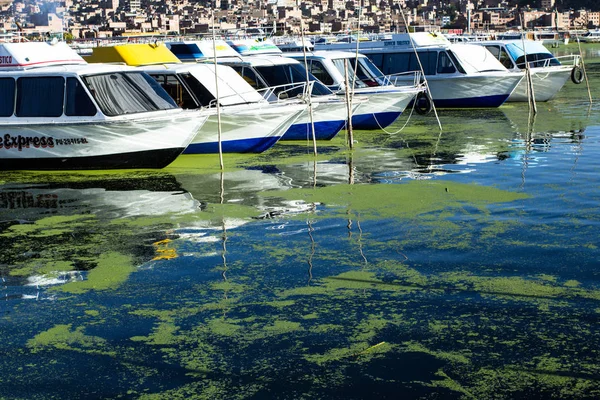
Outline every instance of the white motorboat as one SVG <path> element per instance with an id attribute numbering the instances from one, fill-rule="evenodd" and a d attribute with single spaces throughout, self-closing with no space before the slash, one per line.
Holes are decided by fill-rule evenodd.
<path id="1" fill-rule="evenodd" d="M 315 50 L 333 50 L 356 51 L 358 45 L 359 52 L 366 55 L 384 74 L 395 76 L 395 83 L 403 86 L 412 83 L 412 76 L 395 75 L 422 69 L 427 79 L 430 94 L 437 108 L 470 108 L 497 107 L 504 103 L 524 76 L 523 72 L 510 72 L 486 50 L 473 44 L 453 44 L 440 33 L 431 33 L 419 32 L 408 34 L 393 34 L 389 40 L 360 41 L 355 43 L 335 43 L 315 44 Z"/>
<path id="2" fill-rule="evenodd" d="M 306 82 L 306 70 L 294 59 L 283 59 L 277 56 L 261 55 L 265 51 L 279 51 L 276 46 L 267 41 L 249 41 L 250 45 L 244 47 L 247 51 L 258 56 L 241 56 L 234 48 L 224 41 L 218 39 L 214 44 L 209 40 L 203 41 L 166 43 L 167 47 L 179 58 L 183 61 L 200 61 L 206 63 L 213 63 L 216 57 L 218 64 L 230 66 L 254 89 L 261 93 L 266 100 L 273 103 L 281 103 L 304 104 L 305 108 L 303 112 L 284 134 L 280 140 L 300 140 L 312 138 L 313 126 L 315 139 L 320 140 L 330 140 L 345 126 L 348 116 L 346 103 L 338 98 L 327 88 L 309 74 L 310 83 Z M 309 102 L 312 107 L 307 107 Z"/>
<path id="3" fill-rule="evenodd" d="M 583 35 L 578 37 L 579 41 L 586 43 L 599 43 L 600 41 L 600 30 L 596 29 L 598 30 L 591 30 L 587 32 Z"/>
<path id="4" fill-rule="evenodd" d="M 204 108 L 209 115 L 208 119 L 185 150 L 184 154 L 196 154 L 219 153 L 219 117 L 221 130 L 221 151 L 225 153 L 256 153 L 265 151 L 275 144 L 298 118 L 305 108 L 305 104 L 291 103 L 270 103 L 231 68 L 227 66 L 195 63 L 182 63 L 165 45 L 143 44 L 129 44 L 95 48 L 93 54 L 85 59 L 92 62 L 119 61 L 134 66 L 138 66 L 154 78 L 183 109 Z M 219 104 L 219 116 L 217 114 L 217 95 Z"/>
<path id="5" fill-rule="evenodd" d="M 306 53 L 286 53 L 285 55 L 302 62 L 306 56 L 307 67 L 312 74 L 329 88 L 340 96 L 344 96 L 347 91 L 354 96 L 365 96 L 369 101 L 361 103 L 354 113 L 352 120 L 353 128 L 367 130 L 384 128 L 390 125 L 402 114 L 409 103 L 414 100 L 419 93 L 424 93 L 425 89 L 424 84 L 419 83 L 419 73 L 412 73 L 413 83 L 404 87 L 394 85 L 365 55 L 350 52 L 336 51 L 318 51 Z M 347 68 L 349 85 L 355 84 L 353 88 L 349 90 L 346 86 L 346 68 Z"/>
<path id="6" fill-rule="evenodd" d="M 529 64 L 532 79 L 534 99 L 543 102 L 553 99 L 570 77 L 574 83 L 581 83 L 581 70 L 579 66 L 579 55 L 556 58 L 540 41 L 524 40 L 497 40 L 476 43 L 488 49 L 508 70 L 517 72 L 526 69 L 525 58 Z M 527 79 L 523 79 L 512 93 L 507 101 L 512 102 L 519 102 L 528 101 Z"/>
<path id="7" fill-rule="evenodd" d="M 161 168 L 169 164 L 185 149 L 207 118 L 207 114 L 200 111 L 187 111 L 180 109 L 164 90 L 146 73 L 126 66 L 114 65 L 89 65 L 64 43 L 51 44 L 39 42 L 9 43 L 0 45 L 0 116 L 2 130 L 0 141 L 0 169 L 105 169 L 136 168 Z"/>

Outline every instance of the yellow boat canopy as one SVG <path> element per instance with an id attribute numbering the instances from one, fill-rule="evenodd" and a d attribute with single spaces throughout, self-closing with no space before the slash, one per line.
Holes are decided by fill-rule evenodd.
<path id="1" fill-rule="evenodd" d="M 103 47 L 95 47 L 91 55 L 82 57 L 89 63 L 124 63 L 131 66 L 153 65 L 160 64 L 182 63 L 164 44 L 126 44 Z"/>

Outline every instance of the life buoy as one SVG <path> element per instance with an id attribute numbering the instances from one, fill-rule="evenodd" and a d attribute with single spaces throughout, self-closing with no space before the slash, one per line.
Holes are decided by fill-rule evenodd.
<path id="1" fill-rule="evenodd" d="M 416 97 L 415 101 L 414 108 L 417 113 L 421 115 L 425 115 L 431 112 L 433 108 L 433 104 L 431 99 L 429 95 L 424 92 L 420 92 Z"/>
<path id="2" fill-rule="evenodd" d="M 571 72 L 571 79 L 573 83 L 577 84 L 581 84 L 584 78 L 584 74 L 583 69 L 579 66 L 574 66 Z"/>

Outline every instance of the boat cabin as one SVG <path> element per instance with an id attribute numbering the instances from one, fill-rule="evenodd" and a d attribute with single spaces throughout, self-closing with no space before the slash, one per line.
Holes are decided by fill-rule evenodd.
<path id="1" fill-rule="evenodd" d="M 0 115 L 5 123 L 23 123 L 22 118 L 34 118 L 51 119 L 55 122 L 71 121 L 80 117 L 86 120 L 130 114 L 177 108 L 177 106 L 164 90 L 142 71 L 137 71 L 123 66 L 109 65 L 89 65 L 65 44 L 58 43 L 54 45 L 40 42 L 0 44 L 0 96 L 3 100 L 0 104 Z"/>
<path id="2" fill-rule="evenodd" d="M 489 51 L 509 70 L 522 69 L 526 68 L 525 57 L 529 63 L 530 67 L 558 66 L 562 64 L 541 42 L 529 40 L 499 40 L 493 41 L 478 42 L 478 44 L 484 47 Z"/>
<path id="3" fill-rule="evenodd" d="M 444 76 L 471 74 L 480 72 L 501 71 L 507 71 L 504 66 L 484 49 L 472 44 L 453 44 L 440 33 L 432 33 L 418 32 L 409 34 L 393 34 L 391 40 L 367 41 L 358 43 L 360 53 L 365 54 L 383 74 L 390 75 L 421 70 L 421 66 L 427 77 L 439 75 Z M 315 45 L 316 50 L 333 50 L 356 51 L 357 44 L 347 44 L 333 43 L 324 45 Z"/>
<path id="4" fill-rule="evenodd" d="M 280 99 L 300 96 L 304 94 L 306 87 L 307 75 L 309 81 L 312 82 L 312 90 L 311 94 L 314 96 L 327 96 L 334 93 L 313 75 L 305 69 L 304 65 L 298 61 L 291 58 L 274 55 L 261 55 L 263 56 L 235 57 L 230 57 L 219 59 L 218 62 L 230 66 L 248 82 L 252 87 L 260 92 L 266 93 L 267 99 L 271 101 L 276 98 Z"/>
<path id="5" fill-rule="evenodd" d="M 147 44 L 127 44 L 94 49 L 93 54 L 85 59 L 91 62 L 119 62 L 139 67 L 155 79 L 169 94 L 179 106 L 185 109 L 194 109 L 202 107 L 208 107 L 216 105 L 217 91 L 218 84 L 219 102 L 221 106 L 265 102 L 264 98 L 255 90 L 230 67 L 223 65 L 214 66 L 208 63 L 183 63 L 165 45 Z M 209 54 L 209 60 L 212 55 L 212 43 L 206 42 L 188 42 L 185 48 L 196 52 L 202 51 L 203 45 L 210 45 L 210 51 L 206 50 L 203 54 Z M 178 44 L 170 44 L 176 48 Z"/>
<path id="6" fill-rule="evenodd" d="M 317 51 L 306 53 L 306 62 L 308 70 L 318 79 L 333 91 L 339 90 L 345 88 L 346 62 L 348 70 L 348 79 L 349 83 L 354 82 L 354 89 L 387 86 L 393 85 L 386 76 L 363 54 L 359 54 L 357 59 L 356 53 L 339 51 Z M 305 53 L 285 53 L 286 57 L 293 58 L 301 62 L 304 62 Z"/>

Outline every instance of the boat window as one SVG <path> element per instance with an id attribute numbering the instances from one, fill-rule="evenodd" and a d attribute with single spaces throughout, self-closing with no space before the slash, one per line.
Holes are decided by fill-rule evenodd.
<path id="1" fill-rule="evenodd" d="M 15 86 L 15 82 L 13 78 L 0 78 L 0 99 L 3 99 L 0 103 L 0 117 L 8 117 L 12 115 L 14 111 L 14 100 Z"/>
<path id="2" fill-rule="evenodd" d="M 450 58 L 445 51 L 440 51 L 438 56 L 438 60 L 437 73 L 443 74 L 446 73 L 455 73 L 456 69 L 453 64 Z"/>
<path id="3" fill-rule="evenodd" d="M 497 59 L 508 69 L 509 69 L 513 68 L 512 61 L 505 49 L 497 45 L 485 45 L 484 47 L 489 51 L 491 52 L 493 56 Z"/>
<path id="4" fill-rule="evenodd" d="M 64 77 L 55 76 L 45 76 L 41 77 L 22 77 L 17 80 L 17 92 L 16 115 L 20 117 L 60 117 L 63 113 L 64 92 L 65 82 Z"/>
<path id="5" fill-rule="evenodd" d="M 350 83 L 354 81 L 354 88 L 364 88 L 368 85 L 362 81 L 359 77 L 355 75 L 354 70 L 355 65 L 354 62 L 355 59 L 331 59 L 334 65 L 342 75 L 345 81 L 346 67 L 345 65 L 347 60 L 348 66 L 348 80 Z"/>
<path id="6" fill-rule="evenodd" d="M 188 73 L 178 74 L 181 79 L 187 83 L 187 87 L 175 74 L 150 74 L 175 101 L 179 107 L 186 109 L 196 109 L 200 107 L 200 103 L 196 100 L 188 88 L 190 86 L 191 91 L 195 93 L 206 89 L 201 85 L 199 84 L 195 78 Z M 194 87 L 199 86 L 199 89 Z"/>
<path id="7" fill-rule="evenodd" d="M 459 72 L 464 74 L 466 73 L 463 67 L 460 63 L 455 55 L 454 55 L 452 51 L 448 50 L 447 53 L 448 55 L 452 60 Z"/>
<path id="8" fill-rule="evenodd" d="M 257 76 L 255 71 L 251 68 L 242 67 L 238 66 L 232 66 L 233 69 L 251 86 L 256 90 L 263 89 L 267 87 L 259 77 Z"/>
<path id="9" fill-rule="evenodd" d="M 385 75 L 421 70 L 417 57 L 413 51 L 407 51 L 409 52 L 393 53 L 388 53 L 383 55 L 383 66 L 381 70 Z M 419 51 L 418 54 L 424 71 L 426 75 L 435 75 L 437 68 L 437 51 Z"/>
<path id="10" fill-rule="evenodd" d="M 557 66 L 562 64 L 551 54 L 544 54 L 538 53 L 536 54 L 527 54 L 527 59 L 531 67 Z M 516 61 L 517 66 L 521 69 L 525 69 L 525 55 L 518 57 Z"/>
<path id="11" fill-rule="evenodd" d="M 309 62 L 309 69 L 312 74 L 325 85 L 334 85 L 335 83 L 331 76 L 323 66 L 322 62 L 313 60 Z"/>
<path id="12" fill-rule="evenodd" d="M 70 116 L 92 116 L 96 115 L 97 111 L 96 107 L 86 92 L 82 83 L 77 78 L 67 78 L 66 93 L 66 100 L 65 115 Z"/>
<path id="13" fill-rule="evenodd" d="M 378 86 L 383 85 L 383 81 L 380 79 L 384 77 L 382 72 L 378 68 L 372 61 L 365 57 L 359 57 L 357 76 L 364 82 L 371 86 Z M 356 59 L 352 59 L 353 64 Z"/>
<path id="14" fill-rule="evenodd" d="M 295 85 L 306 81 L 306 71 L 302 65 L 298 64 L 288 64 L 286 65 L 280 65 L 256 67 L 256 70 L 267 83 L 270 86 Z M 330 95 L 333 93 L 328 88 L 316 79 L 313 75 L 309 73 L 309 81 L 315 81 L 312 93 L 314 95 Z M 290 96 L 295 96 L 300 95 L 304 92 L 304 87 L 294 87 L 293 89 L 285 92 Z M 280 87 L 279 92 L 285 91 L 285 87 Z"/>
<path id="15" fill-rule="evenodd" d="M 111 73 L 87 76 L 83 79 L 104 114 L 110 116 L 153 111 L 177 108 L 175 103 L 156 81 L 144 73 L 138 72 L 117 72 Z"/>
<path id="16" fill-rule="evenodd" d="M 381 54 L 369 54 L 368 57 L 375 66 L 380 70 L 382 70 L 383 66 L 383 55 Z"/>

